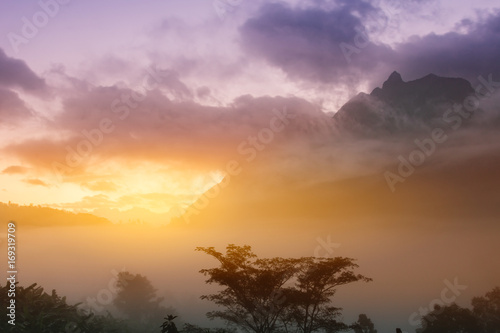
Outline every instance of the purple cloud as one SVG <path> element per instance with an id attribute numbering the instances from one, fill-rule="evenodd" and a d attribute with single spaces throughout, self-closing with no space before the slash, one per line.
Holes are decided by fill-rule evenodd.
<path id="1" fill-rule="evenodd" d="M 374 85 L 387 77 L 395 69 L 411 80 L 433 73 L 440 76 L 461 77 L 473 81 L 480 75 L 486 76 L 492 74 L 497 80 L 500 76 L 500 11 L 482 17 L 480 21 L 463 20 L 457 24 L 457 29 L 466 33 L 450 32 L 440 35 L 432 33 L 421 37 L 414 36 L 406 41 L 393 47 L 379 43 L 375 44 L 364 31 L 384 28 L 384 12 L 368 2 L 360 1 L 337 1 L 338 6 L 332 9 L 292 7 L 282 3 L 267 4 L 262 7 L 256 16 L 246 21 L 240 29 L 242 46 L 248 53 L 263 59 L 284 71 L 291 79 L 313 82 L 339 84 L 354 84 L 364 81 Z M 379 24 L 373 28 L 373 23 L 378 20 Z"/>
<path id="2" fill-rule="evenodd" d="M 260 10 L 257 16 L 248 20 L 241 28 L 242 44 L 246 51 L 262 58 L 286 72 L 290 77 L 325 83 L 339 83 L 353 80 L 353 74 L 369 73 L 377 63 L 373 60 L 387 58 L 393 53 L 389 47 L 376 45 L 369 41 L 363 29 L 363 22 L 368 16 L 372 17 L 379 16 L 379 10 L 368 3 L 363 1 L 342 1 L 338 7 L 330 10 L 324 10 L 320 8 L 293 8 L 285 4 L 277 3 L 264 5 Z M 352 49 L 348 45 L 353 47 L 362 46 L 362 51 L 352 55 Z"/>
<path id="3" fill-rule="evenodd" d="M 0 49 L 0 86 L 11 88 L 12 87 L 19 87 L 26 91 L 42 91 L 46 86 L 45 81 L 34 73 L 26 64 L 24 61 L 8 57 L 2 49 Z"/>
<path id="4" fill-rule="evenodd" d="M 16 93 L 10 90 L 0 88 L 0 126 L 7 124 L 17 124 L 29 118 L 33 115 L 31 111 L 27 108 L 25 104 L 19 97 Z"/>
<path id="5" fill-rule="evenodd" d="M 463 21 L 457 26 L 468 27 L 467 33 L 463 34 L 455 32 L 450 32 L 443 35 L 430 34 L 398 46 L 392 60 L 407 77 L 415 78 L 428 73 L 432 73 L 443 76 L 456 77 L 462 77 L 474 81 L 478 75 L 486 76 L 491 73 L 494 78 L 500 78 L 500 34 L 500 12 L 486 16 L 481 22 L 472 23 L 468 20 Z"/>

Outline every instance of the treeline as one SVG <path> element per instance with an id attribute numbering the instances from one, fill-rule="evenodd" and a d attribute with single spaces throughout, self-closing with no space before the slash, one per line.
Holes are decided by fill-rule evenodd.
<path id="1" fill-rule="evenodd" d="M 471 302 L 472 309 L 461 307 L 454 303 L 450 305 L 444 306 L 436 305 L 433 310 L 422 318 L 421 323 L 421 328 L 417 329 L 417 333 L 453 333 L 457 332 L 464 333 L 500 333 L 500 288 L 496 287 L 481 297 L 474 297 Z"/>
<path id="2" fill-rule="evenodd" d="M 123 272 L 118 273 L 116 284 L 117 293 L 108 312 L 84 307 L 80 304 L 71 305 L 54 290 L 49 294 L 35 284 L 27 287 L 17 286 L 15 298 L 15 326 L 8 323 L 9 308 L 0 325 L 0 332 L 67 333 L 107 332 L 128 333 L 233 333 L 237 330 L 256 333 L 332 333 L 351 330 L 357 333 L 378 333 L 369 316 L 361 314 L 355 323 L 344 323 L 341 319 L 341 308 L 333 305 L 336 290 L 343 285 L 361 281 L 370 282 L 369 278 L 354 272 L 358 267 L 353 259 L 340 257 L 332 258 L 258 258 L 248 246 L 237 246 L 230 244 L 224 254 L 211 247 L 196 249 L 209 255 L 218 261 L 218 266 L 199 271 L 207 277 L 206 283 L 221 286 L 220 292 L 200 297 L 217 305 L 217 310 L 207 313 L 207 317 L 222 319 L 227 327 L 209 329 L 186 323 L 180 324 L 174 309 L 162 306 L 163 298 L 157 297 L 156 290 L 145 276 Z M 500 333 L 500 288 L 495 288 L 484 296 L 472 298 L 472 309 L 462 308 L 454 304 L 443 307 L 436 307 L 433 311 L 422 317 L 421 327 L 416 330 L 422 333 Z M 0 291 L 1 304 L 9 304 L 8 283 Z"/>
<path id="3" fill-rule="evenodd" d="M 108 313 L 105 315 L 94 315 L 79 309 L 78 304 L 70 305 L 66 302 L 66 298 L 58 295 L 54 289 L 50 294 L 45 292 L 43 288 L 34 283 L 28 287 L 18 286 L 15 293 L 15 312 L 10 310 L 8 307 L 10 300 L 7 295 L 9 288 L 8 284 L 0 289 L 0 297 L 2 306 L 6 311 L 0 324 L 0 332 L 7 332 L 39 333 L 94 332 L 129 332 L 127 326 L 123 321 L 116 319 Z M 13 320 L 14 325 L 8 322 Z M 13 313 L 14 317 L 8 317 Z"/>
<path id="4" fill-rule="evenodd" d="M 23 221 L 23 226 L 34 226 L 38 227 L 59 226 L 93 225 L 111 225 L 111 222 L 105 218 L 86 213 L 75 213 L 67 211 L 45 207 L 38 205 L 21 205 L 9 202 L 9 203 L 0 202 L 0 217 L 4 220 Z"/>

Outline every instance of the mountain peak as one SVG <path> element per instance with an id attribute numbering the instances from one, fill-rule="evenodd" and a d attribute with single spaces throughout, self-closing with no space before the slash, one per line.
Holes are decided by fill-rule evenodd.
<path id="1" fill-rule="evenodd" d="M 383 84 L 382 88 L 377 87 L 371 93 L 364 98 L 354 97 L 343 106 L 335 115 L 336 121 L 343 127 L 361 133 L 375 132 L 379 131 L 389 133 L 431 127 L 437 124 L 442 125 L 444 113 L 447 109 L 455 104 L 462 104 L 466 97 L 475 92 L 470 84 L 466 79 L 441 77 L 434 74 L 429 74 L 424 77 L 412 81 L 404 82 L 398 72 L 394 71 Z"/>
<path id="2" fill-rule="evenodd" d="M 388 79 L 383 83 L 383 88 L 396 85 L 403 83 L 404 83 L 400 74 L 396 71 L 392 72 Z"/>
<path id="3" fill-rule="evenodd" d="M 396 71 L 393 71 L 389 77 L 387 81 L 392 82 L 403 82 L 401 75 Z"/>

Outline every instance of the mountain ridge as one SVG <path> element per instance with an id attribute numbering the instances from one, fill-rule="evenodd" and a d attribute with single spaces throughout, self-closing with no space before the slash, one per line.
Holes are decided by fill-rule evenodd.
<path id="1" fill-rule="evenodd" d="M 467 97 L 474 93 L 472 86 L 466 79 L 441 77 L 431 73 L 421 78 L 405 82 L 397 71 L 394 71 L 382 85 L 382 88 L 377 87 L 369 94 L 360 93 L 344 104 L 334 116 L 337 126 L 343 131 L 357 135 L 368 136 L 399 133 L 407 131 L 417 131 L 443 125 L 449 126 L 443 122 L 444 113 L 453 106 L 462 104 Z"/>
<path id="2" fill-rule="evenodd" d="M 88 213 L 75 213 L 59 209 L 41 206 L 39 205 L 22 205 L 0 202 L 0 218 L 6 221 L 13 221 L 21 223 L 23 226 L 36 227 L 63 226 L 65 227 L 74 226 L 107 225 L 113 225 L 108 219 Z"/>
<path id="3" fill-rule="evenodd" d="M 397 194 L 391 191 L 384 177 L 385 171 L 398 172 L 402 158 L 409 156 L 418 149 L 414 142 L 415 138 L 424 139 L 430 135 L 429 127 L 441 125 L 443 113 L 455 104 L 460 103 L 474 91 L 468 81 L 458 78 L 445 78 L 430 74 L 416 80 L 405 82 L 396 70 L 389 77 L 382 86 L 374 89 L 371 94 L 360 93 L 345 104 L 334 117 L 338 125 L 348 124 L 353 126 L 344 130 L 363 138 L 373 136 L 367 140 L 350 140 L 351 136 L 345 136 L 345 140 L 318 146 L 320 152 L 309 150 L 303 152 L 301 173 L 289 175 L 286 169 L 277 169 L 274 174 L 247 174 L 234 180 L 215 197 L 208 195 L 209 200 L 200 200 L 191 206 L 184 215 L 172 222 L 178 226 L 192 220 L 190 227 L 201 226 L 208 222 L 212 227 L 227 228 L 242 219 L 252 220 L 252 226 L 270 221 L 302 219 L 340 221 L 353 218 L 394 217 L 404 220 L 406 216 L 463 220 L 486 216 L 499 216 L 500 199 L 493 189 L 500 186 L 500 179 L 494 176 L 500 161 L 500 149 L 487 139 L 469 140 L 471 146 L 484 145 L 484 150 L 467 149 L 463 144 L 465 136 L 475 133 L 463 130 L 445 143 L 435 144 L 434 149 L 440 153 L 435 156 L 425 155 L 424 165 L 417 167 L 397 185 Z M 357 147 L 355 158 L 370 152 L 366 163 L 371 172 L 327 181 L 316 175 L 326 169 L 334 175 L 336 169 L 328 169 L 330 164 L 317 165 L 315 158 L 326 150 L 337 153 L 340 148 L 349 151 Z M 275 178 L 289 176 L 290 181 L 282 183 L 273 182 Z M 311 185 L 307 182 L 314 179 L 323 180 Z M 420 108 L 406 110 L 406 104 Z M 334 163 L 343 162 L 341 155 Z M 447 132 L 451 137 L 454 129 Z M 470 195 L 481 192 L 479 196 Z M 402 91 L 403 96 L 397 96 Z"/>

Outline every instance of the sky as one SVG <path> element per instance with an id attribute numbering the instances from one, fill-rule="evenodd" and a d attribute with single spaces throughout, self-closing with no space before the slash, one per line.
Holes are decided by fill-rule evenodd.
<path id="1" fill-rule="evenodd" d="M 196 1 L 55 1 L 3 2 L 0 6 L 0 96 L 0 138 L 0 202 L 41 205 L 83 212 L 99 211 L 102 216 L 119 219 L 120 211 L 143 209 L 158 214 L 157 221 L 164 221 L 193 202 L 199 195 L 223 179 L 226 164 L 240 154 L 237 149 L 253 133 L 258 133 L 272 118 L 270 111 L 288 105 L 297 107 L 304 123 L 286 128 L 287 140 L 313 128 L 330 129 L 330 116 L 359 91 L 369 92 L 383 82 L 393 70 L 399 71 L 405 80 L 413 80 L 432 72 L 438 75 L 466 78 L 472 82 L 479 76 L 498 75 L 500 14 L 495 0 L 465 1 L 320 1 Z"/>

